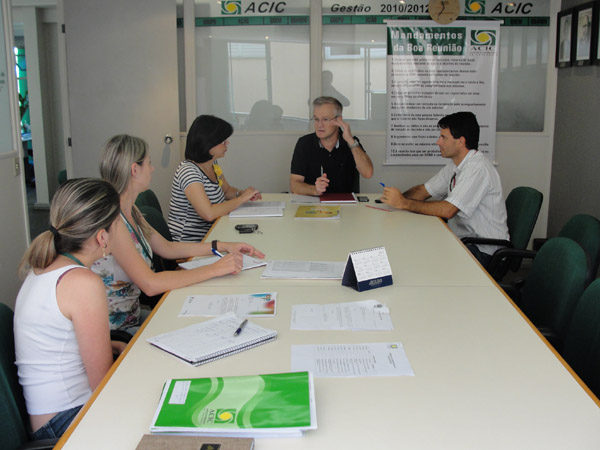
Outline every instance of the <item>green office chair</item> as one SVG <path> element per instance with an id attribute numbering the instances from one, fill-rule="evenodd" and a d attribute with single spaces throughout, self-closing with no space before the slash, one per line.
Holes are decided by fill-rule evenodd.
<path id="1" fill-rule="evenodd" d="M 596 277 L 600 261 L 600 221 L 594 217 L 586 214 L 580 214 L 572 217 L 560 231 L 559 236 L 570 238 L 579 244 L 584 250 L 588 258 L 588 271 L 586 277 L 586 284 L 591 283 Z"/>
<path id="2" fill-rule="evenodd" d="M 518 271 L 522 258 L 519 253 L 510 253 L 507 249 L 525 250 L 535 226 L 543 200 L 543 194 L 534 188 L 528 187 L 517 187 L 511 191 L 506 200 L 507 220 L 510 241 L 475 237 L 467 237 L 462 239 L 463 243 L 495 245 L 505 247 L 497 249 L 486 269 L 496 281 L 501 281 L 508 271 Z"/>
<path id="3" fill-rule="evenodd" d="M 563 227 L 559 233 L 559 237 L 563 237 L 571 239 L 579 244 L 585 252 L 588 262 L 588 268 L 586 276 L 586 286 L 596 278 L 600 262 L 600 221 L 594 217 L 586 214 L 580 214 L 572 217 Z M 502 255 L 513 254 L 518 255 L 524 258 L 534 258 L 537 251 L 532 251 L 504 250 Z M 538 239 L 538 250 L 549 239 Z"/>
<path id="4" fill-rule="evenodd" d="M 567 333 L 562 354 L 567 362 L 598 398 L 600 395 L 600 280 L 595 280 L 585 291 L 578 303 Z"/>
<path id="5" fill-rule="evenodd" d="M 6 450 L 31 449 L 52 449 L 59 439 L 35 441 L 30 442 L 29 433 L 29 417 L 27 413 L 21 387 L 18 381 L 17 370 L 15 363 L 15 357 L 13 327 L 13 311 L 7 306 L 0 303 L 0 431 L 1 435 L 0 440 L 2 449 Z"/>
<path id="6" fill-rule="evenodd" d="M 587 258 L 585 252 L 577 243 L 570 239 L 562 237 L 557 237 L 549 240 L 539 251 L 535 257 L 527 278 L 523 283 L 522 290 L 518 285 L 502 286 L 511 296 L 526 315 L 555 348 L 560 351 L 576 305 L 585 287 L 585 282 L 587 271 Z"/>
<path id="7" fill-rule="evenodd" d="M 57 179 L 59 186 L 63 185 L 67 180 L 67 173 L 66 169 L 62 169 L 64 170 L 60 170 L 57 176 Z"/>
<path id="8" fill-rule="evenodd" d="M 166 221 L 160 212 L 154 208 L 149 206 L 139 206 L 140 211 L 151 226 L 167 240 L 172 241 L 172 237 Z M 176 261 L 165 259 L 155 253 L 153 255 L 153 267 L 156 272 L 159 272 L 167 270 L 174 270 L 178 267 Z M 152 308 L 156 305 L 162 296 L 162 293 L 154 296 L 148 296 L 142 292 L 140 296 L 140 302 Z"/>
<path id="9" fill-rule="evenodd" d="M 168 225 L 161 212 L 157 209 L 151 206 L 143 205 L 142 206 L 138 206 L 138 208 L 143 215 L 147 222 L 167 240 L 172 241 L 172 236 L 169 229 Z"/>
<path id="10" fill-rule="evenodd" d="M 157 197 L 154 192 L 150 189 L 140 193 L 136 199 L 135 203 L 138 208 L 142 206 L 149 206 L 154 208 L 162 214 L 162 209 L 159 201 Z"/>

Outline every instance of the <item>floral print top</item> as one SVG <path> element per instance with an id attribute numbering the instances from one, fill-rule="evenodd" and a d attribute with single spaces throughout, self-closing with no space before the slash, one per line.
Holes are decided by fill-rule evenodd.
<path id="1" fill-rule="evenodd" d="M 141 291 L 134 283 L 112 255 L 109 255 L 94 262 L 91 269 L 100 276 L 104 282 L 108 302 L 110 330 L 121 329 L 125 329 L 129 327 L 140 325 L 140 316 L 141 312 L 139 298 Z M 136 233 L 121 212 L 121 218 L 125 223 L 136 248 L 149 267 L 152 267 L 152 252 L 151 248 L 137 224 L 134 225 L 137 227 Z M 138 236 L 143 240 L 143 243 L 139 243 Z M 150 254 L 146 255 L 143 245 Z"/>

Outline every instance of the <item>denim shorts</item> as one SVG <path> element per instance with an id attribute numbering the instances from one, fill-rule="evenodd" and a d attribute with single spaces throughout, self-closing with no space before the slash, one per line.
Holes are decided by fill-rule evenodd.
<path id="1" fill-rule="evenodd" d="M 52 439 L 61 437 L 82 407 L 83 405 L 78 406 L 58 413 L 44 425 L 32 434 L 32 440 L 48 439 Z"/>

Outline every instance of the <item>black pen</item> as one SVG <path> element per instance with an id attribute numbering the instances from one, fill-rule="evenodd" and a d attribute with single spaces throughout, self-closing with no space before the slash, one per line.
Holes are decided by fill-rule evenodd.
<path id="1" fill-rule="evenodd" d="M 234 337 L 238 336 L 240 334 L 247 323 L 249 321 L 246 319 L 244 319 L 234 333 Z"/>

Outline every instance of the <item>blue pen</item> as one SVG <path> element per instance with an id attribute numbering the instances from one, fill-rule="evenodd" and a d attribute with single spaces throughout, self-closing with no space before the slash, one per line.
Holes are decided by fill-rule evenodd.
<path id="1" fill-rule="evenodd" d="M 224 256 L 224 255 L 220 253 L 220 252 L 215 249 L 211 249 L 213 254 L 221 258 Z"/>
<path id="2" fill-rule="evenodd" d="M 385 188 L 386 187 L 384 183 L 382 182 L 378 183 L 383 187 Z"/>

